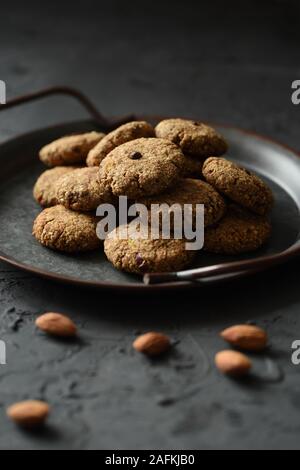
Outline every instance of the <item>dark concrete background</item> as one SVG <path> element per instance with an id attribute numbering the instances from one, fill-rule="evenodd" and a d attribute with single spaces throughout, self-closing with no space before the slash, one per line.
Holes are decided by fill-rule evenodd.
<path id="1" fill-rule="evenodd" d="M 291 343 L 300 337 L 299 260 L 285 266 L 249 279 L 200 290 L 193 294 L 150 296 L 122 296 L 76 289 L 48 282 L 0 264 L 0 337 L 8 343 L 8 365 L 0 367 L 0 449 L 62 448 L 81 449 L 130 449 L 299 448 L 300 419 L 300 367 L 291 364 Z M 1 6 L 0 53 L 0 78 L 8 83 L 8 98 L 49 85 L 68 84 L 82 89 L 96 102 L 103 113 L 109 115 L 137 112 L 192 116 L 254 130 L 275 138 L 297 149 L 300 145 L 299 128 L 300 108 L 291 104 L 291 82 L 299 78 L 299 1 L 267 0 L 212 2 L 173 1 L 129 2 L 80 0 L 76 2 L 7 2 Z M 256 373 L 261 377 L 237 383 L 222 377 L 213 368 L 213 354 L 224 346 L 217 334 L 224 326 L 251 320 L 268 329 L 272 347 L 265 356 L 255 358 Z M 54 122 L 83 117 L 78 106 L 64 99 L 49 101 L 0 116 L 1 140 Z M 30 434 L 17 429 L 5 419 L 5 408 L 9 403 L 28 398 L 40 398 L 49 401 L 53 407 L 49 425 L 42 433 Z M 72 343 L 50 340 L 34 330 L 34 318 L 46 310 L 59 311 L 71 315 L 80 327 L 80 341 Z M 150 329 L 165 331 L 180 342 L 170 356 L 161 361 L 150 362 L 132 352 L 131 343 L 135 334 Z"/>

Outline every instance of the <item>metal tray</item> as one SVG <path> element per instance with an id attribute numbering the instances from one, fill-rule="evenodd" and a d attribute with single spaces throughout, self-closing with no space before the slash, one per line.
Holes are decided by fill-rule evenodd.
<path id="1" fill-rule="evenodd" d="M 219 282 L 229 277 L 241 277 L 286 261 L 300 253 L 300 157 L 293 151 L 264 137 L 226 126 L 215 126 L 229 142 L 231 159 L 256 172 L 269 183 L 275 193 L 275 207 L 272 214 L 273 234 L 269 244 L 254 254 L 237 258 L 199 253 L 193 268 L 205 268 L 202 275 L 203 279 L 185 282 L 186 274 L 193 271 L 185 271 L 182 276 L 166 279 L 170 281 L 152 285 L 145 285 L 142 278 L 117 271 L 107 260 L 102 251 L 72 256 L 55 252 L 42 247 L 31 235 L 33 221 L 41 209 L 32 198 L 32 188 L 37 177 L 44 169 L 37 156 L 39 149 L 45 144 L 63 135 L 97 129 L 108 130 L 123 122 L 133 118 L 132 116 L 116 121 L 110 121 L 102 117 L 92 106 L 88 109 L 93 115 L 93 120 L 63 124 L 35 131 L 18 137 L 0 145 L 0 209 L 1 219 L 0 242 L 0 259 L 22 269 L 47 278 L 62 282 L 99 288 L 119 290 L 160 290 L 198 287 L 208 282 Z M 39 97 L 58 92 L 67 92 L 75 96 L 79 93 L 63 89 L 53 89 L 16 100 L 7 107 Z M 146 119 L 153 123 L 161 119 L 150 116 L 135 116 L 134 119 Z"/>

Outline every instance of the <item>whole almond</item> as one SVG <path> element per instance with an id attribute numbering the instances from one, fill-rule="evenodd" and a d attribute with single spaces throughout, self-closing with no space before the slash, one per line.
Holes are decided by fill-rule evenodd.
<path id="1" fill-rule="evenodd" d="M 40 401 L 31 400 L 14 404 L 7 409 L 7 415 L 10 419 L 16 423 L 21 426 L 28 427 L 33 427 L 41 425 L 44 423 L 48 416 L 50 411 L 50 408 L 48 404 Z"/>
<path id="2" fill-rule="evenodd" d="M 225 350 L 216 354 L 215 359 L 215 363 L 218 369 L 224 374 L 236 377 L 246 375 L 252 367 L 252 363 L 248 357 L 241 353 L 236 351 L 229 350 Z"/>
<path id="3" fill-rule="evenodd" d="M 77 328 L 73 321 L 69 318 L 61 314 L 57 313 L 47 313 L 37 318 L 36 325 L 39 329 L 48 334 L 51 335 L 63 337 L 74 337 L 77 333 Z"/>
<path id="4" fill-rule="evenodd" d="M 169 337 L 163 334 L 155 332 L 150 332 L 140 336 L 134 341 L 133 345 L 134 349 L 140 352 L 150 356 L 156 356 L 162 354 L 168 350 L 171 345 Z"/>
<path id="5" fill-rule="evenodd" d="M 226 329 L 221 333 L 221 337 L 226 341 L 232 345 L 240 349 L 251 351 L 260 351 L 266 348 L 268 340 L 266 332 L 260 328 L 255 326 L 249 325 L 237 325 Z"/>

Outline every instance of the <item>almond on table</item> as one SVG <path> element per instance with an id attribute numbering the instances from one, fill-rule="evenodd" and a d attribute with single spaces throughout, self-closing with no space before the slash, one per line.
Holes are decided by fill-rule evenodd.
<path id="1" fill-rule="evenodd" d="M 12 405 L 8 408 L 6 412 L 8 417 L 17 424 L 21 426 L 28 427 L 35 427 L 43 424 L 47 418 L 50 412 L 50 408 L 48 404 L 44 402 L 35 400 L 27 400 L 29 401 L 20 402 Z"/>
<path id="2" fill-rule="evenodd" d="M 226 341 L 232 345 L 238 348 L 250 351 L 261 351 L 267 347 L 268 338 L 266 332 L 262 329 L 258 327 L 250 325 L 237 325 L 226 329 L 221 333 L 221 337 Z"/>
<path id="3" fill-rule="evenodd" d="M 171 343 L 169 337 L 163 334 L 155 332 L 150 332 L 140 336 L 134 341 L 133 346 L 136 351 L 143 353 L 149 356 L 157 356 L 165 352 L 170 349 Z"/>
<path id="4" fill-rule="evenodd" d="M 242 376 L 247 374 L 250 370 L 252 366 L 251 360 L 245 355 L 239 352 L 230 350 L 225 350 L 216 354 L 215 359 L 215 363 L 218 369 L 224 374 L 236 377 Z"/>
<path id="5" fill-rule="evenodd" d="M 37 318 L 36 323 L 37 328 L 50 335 L 58 336 L 63 337 L 72 337 L 76 336 L 77 332 L 77 327 L 71 319 L 66 316 L 59 313 L 54 313 L 50 312 L 52 313 L 47 313 Z"/>

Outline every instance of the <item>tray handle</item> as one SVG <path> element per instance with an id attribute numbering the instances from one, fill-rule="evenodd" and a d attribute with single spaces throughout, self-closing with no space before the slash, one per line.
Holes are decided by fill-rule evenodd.
<path id="1" fill-rule="evenodd" d="M 217 276 L 230 274 L 243 273 L 249 273 L 267 269 L 279 265 L 285 261 L 292 258 L 294 254 L 294 250 L 292 246 L 283 252 L 272 255 L 264 256 L 254 259 L 226 263 L 182 271 L 161 273 L 146 273 L 143 277 L 143 281 L 145 285 L 158 284 L 172 282 L 192 282 Z"/>
<path id="2" fill-rule="evenodd" d="M 23 95 L 10 100 L 6 104 L 0 105 L 0 112 L 30 102 L 36 101 L 54 95 L 66 95 L 75 98 L 85 108 L 97 125 L 102 129 L 108 131 L 122 124 L 135 119 L 134 115 L 127 116 L 118 120 L 110 120 L 104 117 L 86 95 L 74 88 L 66 86 L 56 86 L 43 89 L 39 91 Z"/>

